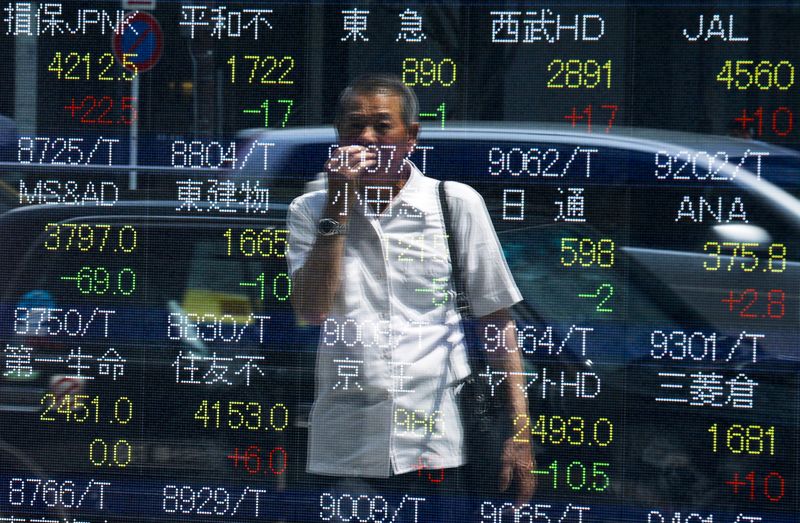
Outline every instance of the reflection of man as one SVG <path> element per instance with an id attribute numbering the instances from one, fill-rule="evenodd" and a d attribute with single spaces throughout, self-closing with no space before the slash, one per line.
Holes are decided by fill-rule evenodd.
<path id="1" fill-rule="evenodd" d="M 419 128 L 416 97 L 398 78 L 365 75 L 343 92 L 338 103 L 336 124 L 341 146 L 324 166 L 328 176 L 328 189 L 303 195 L 292 201 L 287 220 L 290 233 L 288 260 L 294 283 L 293 305 L 298 316 L 321 327 L 316 374 L 316 398 L 310 419 L 308 470 L 315 474 L 372 478 L 417 477 L 419 468 L 444 469 L 443 478 L 457 473 L 465 463 L 462 428 L 455 397 L 455 384 L 469 374 L 463 330 L 448 289 L 451 271 L 435 180 L 425 177 L 407 158 L 415 145 Z M 466 290 L 474 314 L 494 332 L 505 331 L 506 350 L 494 351 L 492 365 L 510 373 L 507 381 L 512 416 L 528 416 L 514 323 L 507 308 L 522 299 L 507 266 L 481 195 L 464 184 L 448 182 L 447 192 Z M 533 492 L 531 444 L 507 440 L 503 449 L 502 491 L 512 485 L 518 502 L 528 501 Z"/>

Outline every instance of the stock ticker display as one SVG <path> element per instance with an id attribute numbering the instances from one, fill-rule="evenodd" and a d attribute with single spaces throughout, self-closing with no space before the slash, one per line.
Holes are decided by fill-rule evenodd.
<path id="1" fill-rule="evenodd" d="M 344 2 L 103 0 L 0 1 L 0 464 L 0 523 L 95 523 L 154 521 L 597 523 L 601 522 L 690 523 L 798 522 L 800 379 L 800 6 L 795 2 Z M 312 326 L 292 310 L 293 279 L 286 262 L 292 246 L 286 215 L 293 198 L 325 187 L 324 166 L 339 146 L 333 124 L 338 94 L 365 72 L 395 75 L 418 96 L 421 131 L 411 160 L 426 177 L 469 183 L 483 198 L 523 301 L 513 307 L 516 344 L 498 324 L 483 325 L 473 344 L 488 355 L 516 351 L 522 360 L 521 388 L 530 412 L 510 418 L 508 438 L 534 449 L 536 492 L 523 504 L 497 490 L 488 472 L 458 492 L 444 488 L 450 473 L 421 452 L 408 489 L 382 489 L 358 477 L 334 486 L 306 469 L 318 354 L 326 347 L 355 347 L 366 356 L 336 360 L 336 394 L 360 393 L 369 352 L 400 350 L 392 338 L 403 334 L 338 317 Z M 391 438 L 431 445 L 446 435 L 442 410 L 395 407 L 385 421 Z M 443 259 L 443 237 L 384 237 L 384 255 L 423 273 Z M 438 307 L 451 298 L 447 280 L 431 277 L 416 293 Z M 387 402 L 406 392 L 414 373 L 402 365 L 392 366 Z M 512 381 L 506 371 L 487 365 L 482 375 L 498 391 Z M 332 444 L 357 436 L 365 426 L 340 423 L 341 431 L 323 435 Z"/>

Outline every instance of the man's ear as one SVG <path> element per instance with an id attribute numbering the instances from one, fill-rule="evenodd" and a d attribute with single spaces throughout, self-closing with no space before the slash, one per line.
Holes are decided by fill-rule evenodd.
<path id="1" fill-rule="evenodd" d="M 410 146 L 416 145 L 420 128 L 420 124 L 417 122 L 410 125 L 408 132 L 408 142 Z"/>

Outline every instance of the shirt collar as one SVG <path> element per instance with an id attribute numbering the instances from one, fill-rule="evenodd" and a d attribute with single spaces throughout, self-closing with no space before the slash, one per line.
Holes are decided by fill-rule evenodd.
<path id="1" fill-rule="evenodd" d="M 398 203 L 402 202 L 404 204 L 418 209 L 419 196 L 420 192 L 424 190 L 424 182 L 426 178 L 417 167 L 410 159 L 404 159 L 410 169 L 409 177 L 404 186 L 403 186 L 395 199 Z"/>
<path id="2" fill-rule="evenodd" d="M 424 176 L 416 166 L 410 159 L 406 158 L 404 161 L 409 167 L 410 174 L 408 179 L 396 197 L 402 199 L 407 203 L 407 197 L 409 194 L 413 194 L 420 189 L 421 182 Z"/>

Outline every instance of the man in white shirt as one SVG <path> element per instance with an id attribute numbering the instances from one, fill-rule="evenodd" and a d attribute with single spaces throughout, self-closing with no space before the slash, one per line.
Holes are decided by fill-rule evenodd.
<path id="1" fill-rule="evenodd" d="M 361 78 L 342 93 L 337 109 L 336 125 L 341 145 L 326 163 L 327 189 L 305 194 L 293 200 L 288 213 L 289 242 L 288 261 L 293 281 L 292 305 L 300 319 L 321 326 L 316 373 L 316 398 L 310 417 L 308 471 L 319 475 L 390 478 L 406 476 L 421 469 L 443 469 L 442 477 L 465 464 L 464 439 L 455 393 L 457 383 L 470 374 L 462 325 L 449 291 L 451 267 L 435 180 L 426 177 L 407 159 L 415 145 L 419 129 L 417 101 L 412 91 L 394 77 L 370 75 Z M 456 237 L 466 293 L 481 330 L 490 323 L 505 334 L 507 347 L 491 355 L 491 365 L 505 372 L 510 417 L 529 415 L 514 324 L 508 308 L 522 299 L 507 266 L 482 197 L 466 184 L 447 182 L 447 200 L 453 216 L 452 232 Z M 503 444 L 501 482 L 495 488 L 512 493 L 517 503 L 526 503 L 534 492 L 533 459 L 530 443 L 515 442 L 511 437 Z"/>

